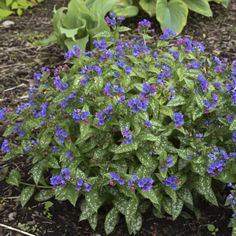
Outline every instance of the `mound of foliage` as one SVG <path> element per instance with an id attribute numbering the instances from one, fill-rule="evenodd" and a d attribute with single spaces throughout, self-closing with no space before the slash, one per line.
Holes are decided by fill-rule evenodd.
<path id="1" fill-rule="evenodd" d="M 34 73 L 34 78 L 39 84 L 29 89 L 29 101 L 19 106 L 14 114 L 6 108 L 0 109 L 0 118 L 12 124 L 5 131 L 1 148 L 6 160 L 19 158 L 31 167 L 28 174 L 12 169 L 6 182 L 18 186 L 25 186 L 21 193 L 21 203 L 23 207 L 34 194 L 36 200 L 43 201 L 53 197 L 59 201 L 67 200 L 74 205 L 79 204 L 81 209 L 80 220 L 88 220 L 92 228 L 96 229 L 98 209 L 105 206 L 109 208 L 105 221 L 105 230 L 108 235 L 112 231 L 123 214 L 130 234 L 138 231 L 142 225 L 142 215 L 150 208 L 157 217 L 169 214 L 175 219 L 181 214 L 183 206 L 195 212 L 198 197 L 203 197 L 212 204 L 218 205 L 217 196 L 225 197 L 223 191 L 227 183 L 232 187 L 236 179 L 235 157 L 236 127 L 236 61 L 230 64 L 215 57 L 211 59 L 205 56 L 203 44 L 184 37 L 173 38 L 175 34 L 169 30 L 165 30 L 156 43 L 148 34 L 151 26 L 150 21 L 144 20 L 138 26 L 141 38 L 133 38 L 126 42 L 119 39 L 110 38 L 93 41 L 95 50 L 83 52 L 76 46 L 65 54 L 67 63 L 52 70 L 43 67 L 40 72 Z M 234 198 L 233 191 L 228 200 Z M 27 184 L 22 180 L 27 178 Z"/>
<path id="2" fill-rule="evenodd" d="M 186 24 L 189 10 L 193 11 L 202 15 L 209 17 L 213 16 L 210 6 L 209 2 L 212 1 L 222 5 L 227 8 L 229 4 L 230 0 L 118 0 L 116 5 L 113 10 L 117 15 L 121 15 L 127 17 L 131 17 L 137 15 L 140 9 L 141 9 L 147 13 L 151 16 L 156 16 L 157 21 L 160 23 L 162 30 L 168 28 L 177 33 L 181 32 Z"/>
<path id="3" fill-rule="evenodd" d="M 23 11 L 29 8 L 34 6 L 43 1 L 44 0 L 0 0 L 0 20 L 2 20 L 6 18 L 10 15 L 16 12 L 18 16 L 22 15 Z"/>

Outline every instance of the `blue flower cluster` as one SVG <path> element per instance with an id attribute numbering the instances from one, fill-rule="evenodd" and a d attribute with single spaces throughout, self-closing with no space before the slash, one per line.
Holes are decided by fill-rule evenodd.
<path id="1" fill-rule="evenodd" d="M 60 143 L 64 143 L 65 138 L 69 137 L 68 136 L 68 133 L 62 128 L 57 126 L 55 127 L 56 135 L 58 138 Z"/>
<path id="2" fill-rule="evenodd" d="M 74 188 L 78 191 L 80 191 L 82 188 L 83 186 L 86 192 L 90 192 L 92 190 L 92 186 L 85 181 L 81 179 L 80 178 L 77 182 L 76 188 Z"/>
<path id="3" fill-rule="evenodd" d="M 163 180 L 162 179 L 162 183 L 168 187 L 170 187 L 174 190 L 176 190 L 177 186 L 176 187 L 177 181 L 177 177 L 175 176 L 170 176 L 172 177 L 168 177 Z"/>
<path id="4" fill-rule="evenodd" d="M 46 103 L 41 104 L 39 108 L 40 108 L 40 111 L 36 111 L 34 108 L 32 111 L 32 112 L 35 118 L 44 117 L 46 117 L 47 114 L 48 102 L 44 102 Z"/>
<path id="5" fill-rule="evenodd" d="M 17 107 L 16 114 L 18 114 L 18 115 L 25 109 L 29 107 L 30 107 L 31 104 L 29 103 L 24 103 L 22 104 Z"/>
<path id="6" fill-rule="evenodd" d="M 176 125 L 177 128 L 181 127 L 184 123 L 184 117 L 182 113 L 178 112 L 174 112 L 174 121 Z"/>
<path id="7" fill-rule="evenodd" d="M 117 85 L 113 85 L 113 87 L 112 89 L 112 84 L 109 82 L 107 82 L 104 89 L 104 94 L 108 96 L 112 95 L 112 93 L 122 93 L 126 92 L 124 91 L 124 87 L 122 86 Z"/>
<path id="8" fill-rule="evenodd" d="M 211 162 L 212 163 L 208 164 L 207 171 L 210 175 L 215 176 L 219 173 L 222 172 L 226 164 L 226 163 L 230 158 L 230 157 L 234 155 L 233 153 L 227 154 L 228 153 L 224 150 L 223 149 L 219 150 L 218 147 L 215 146 L 213 149 L 214 149 L 214 152 L 208 154 L 208 158 L 209 158 Z"/>
<path id="9" fill-rule="evenodd" d="M 4 139 L 1 146 L 1 151 L 3 154 L 11 152 L 10 151 L 10 145 L 7 139 Z"/>
<path id="10" fill-rule="evenodd" d="M 88 117 L 90 114 L 90 112 L 88 111 L 82 111 L 79 109 L 75 109 L 72 115 L 73 119 L 74 119 L 79 123 L 82 119 L 82 121 L 86 121 Z"/>
<path id="11" fill-rule="evenodd" d="M 53 189 L 55 189 L 59 186 L 63 186 L 62 187 L 66 185 L 66 180 L 70 179 L 71 175 L 69 169 L 67 168 L 63 168 L 60 173 L 60 175 L 56 175 L 51 177 L 50 180 L 51 185 L 53 185 Z"/>
<path id="12" fill-rule="evenodd" d="M 132 135 L 128 128 L 127 127 L 122 129 L 122 133 L 123 137 L 127 138 L 123 140 L 122 139 L 122 144 L 132 144 L 133 140 L 132 139 Z"/>
<path id="13" fill-rule="evenodd" d="M 113 112 L 113 108 L 110 106 L 109 105 L 106 109 L 99 112 L 96 112 L 96 117 L 98 121 L 98 123 L 96 124 L 100 125 L 104 125 L 106 120 L 110 120 L 111 118 L 111 116 Z"/>
<path id="14" fill-rule="evenodd" d="M 110 11 L 109 16 L 106 16 L 105 19 L 108 25 L 113 26 L 113 27 L 120 23 L 121 22 L 125 20 L 125 17 L 121 16 L 116 17 L 115 13 L 111 12 Z"/>
<path id="15" fill-rule="evenodd" d="M 142 93 L 141 91 L 140 96 L 146 96 L 150 94 L 153 95 L 156 93 L 156 86 L 155 84 L 149 85 L 145 82 L 142 84 L 143 89 L 142 87 Z"/>
<path id="16" fill-rule="evenodd" d="M 74 57 L 80 57 L 81 49 L 77 46 L 76 45 L 72 47 L 74 48 L 70 50 L 65 53 L 64 57 L 66 60 L 70 60 Z"/>
<path id="17" fill-rule="evenodd" d="M 209 83 L 206 79 L 203 74 L 199 74 L 198 76 L 198 80 L 202 89 L 203 92 L 206 93 L 209 85 Z"/>
<path id="18" fill-rule="evenodd" d="M 143 178 L 139 179 L 138 176 L 134 175 L 133 175 L 131 179 L 126 182 L 125 180 L 121 178 L 121 177 L 118 173 L 114 172 L 111 172 L 110 175 L 111 179 L 110 181 L 110 185 L 114 186 L 117 182 L 118 185 L 123 185 L 127 184 L 127 186 L 129 186 L 131 191 L 135 191 L 135 190 L 138 186 L 144 192 L 146 192 L 152 189 L 154 181 L 152 178 Z"/>
<path id="19" fill-rule="evenodd" d="M 142 96 L 139 98 L 134 98 L 130 100 L 128 100 L 128 106 L 133 109 L 131 110 L 135 113 L 136 113 L 140 110 L 146 111 L 148 106 L 148 99 L 146 97 Z"/>
<path id="20" fill-rule="evenodd" d="M 57 89 L 61 91 L 63 93 L 68 87 L 69 86 L 68 83 L 63 83 L 61 80 L 60 76 L 56 76 L 54 79 L 54 84 L 56 88 Z"/>
<path id="21" fill-rule="evenodd" d="M 236 193 L 235 195 L 236 191 L 235 193 L 236 188 L 236 184 L 234 184 L 230 182 L 230 183 L 227 184 L 227 187 L 232 189 L 230 194 L 227 196 L 227 200 L 230 204 L 233 211 L 232 217 L 235 218 L 236 218 Z"/>

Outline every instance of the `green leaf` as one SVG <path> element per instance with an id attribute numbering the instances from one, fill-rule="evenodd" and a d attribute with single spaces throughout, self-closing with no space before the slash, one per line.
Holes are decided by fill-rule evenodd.
<path id="1" fill-rule="evenodd" d="M 128 225 L 131 221 L 132 222 L 133 219 L 137 211 L 138 207 L 138 202 L 137 198 L 134 198 L 130 199 L 126 207 L 125 212 L 125 218 Z"/>
<path id="2" fill-rule="evenodd" d="M 44 165 L 44 161 L 42 161 L 34 165 L 34 167 L 30 170 L 30 174 L 31 173 L 33 178 L 36 185 L 38 184 L 41 177 L 43 173 Z"/>
<path id="3" fill-rule="evenodd" d="M 48 147 L 52 139 L 52 134 L 50 129 L 46 129 L 43 133 L 40 139 L 40 146 L 44 149 Z"/>
<path id="4" fill-rule="evenodd" d="M 128 199 L 122 195 L 121 195 L 117 197 L 113 200 L 113 203 L 116 209 L 124 215 L 125 215 L 126 210 L 128 203 Z"/>
<path id="5" fill-rule="evenodd" d="M 236 120 L 235 118 L 231 124 L 229 129 L 232 131 L 236 130 Z"/>
<path id="6" fill-rule="evenodd" d="M 97 217 L 97 213 L 94 213 L 93 215 L 88 218 L 89 223 L 91 227 L 95 232 L 96 229 L 98 220 Z"/>
<path id="7" fill-rule="evenodd" d="M 72 184 L 68 184 L 65 189 L 66 195 L 67 198 L 72 205 L 75 206 L 79 195 L 79 193 Z"/>
<path id="8" fill-rule="evenodd" d="M 213 16 L 210 6 L 207 0 L 183 0 L 187 5 L 189 9 L 205 16 L 209 17 Z"/>
<path id="9" fill-rule="evenodd" d="M 120 32 L 126 32 L 131 30 L 129 27 L 121 26 L 122 27 L 118 27 L 118 32 L 122 33 Z"/>
<path id="10" fill-rule="evenodd" d="M 111 33 L 107 31 L 102 31 L 104 32 L 99 32 L 99 33 L 93 36 L 93 38 L 110 38 L 111 37 Z"/>
<path id="11" fill-rule="evenodd" d="M 153 171 L 154 171 L 157 165 L 157 163 L 158 161 L 153 157 L 149 155 L 147 155 L 149 154 L 140 149 L 139 148 L 136 152 L 136 155 L 141 163 L 148 168 L 149 168 Z"/>
<path id="12" fill-rule="evenodd" d="M 206 172 L 206 158 L 201 156 L 193 159 L 192 159 L 191 163 L 192 171 L 199 174 L 199 175 L 204 176 L 205 176 Z"/>
<path id="13" fill-rule="evenodd" d="M 8 126 L 4 132 L 3 137 L 6 137 L 10 135 L 10 133 L 11 135 L 14 129 L 14 126 L 9 126 L 9 128 Z"/>
<path id="14" fill-rule="evenodd" d="M 193 198 L 190 190 L 189 189 L 184 187 L 185 188 L 181 188 L 177 193 L 178 197 L 183 201 L 190 205 L 191 206 L 193 206 Z"/>
<path id="15" fill-rule="evenodd" d="M 19 171 L 18 170 L 14 170 L 15 169 L 11 170 L 11 171 L 7 179 L 6 180 L 7 183 L 11 185 L 13 185 L 19 187 L 19 184 L 21 180 L 21 176 Z"/>
<path id="16" fill-rule="evenodd" d="M 106 234 L 110 234 L 115 228 L 115 227 L 119 221 L 119 212 L 116 208 L 112 208 L 107 214 L 105 220 L 104 226 Z"/>
<path id="17" fill-rule="evenodd" d="M 138 146 L 137 143 L 132 143 L 134 144 L 122 144 L 118 146 L 113 147 L 113 149 L 111 146 L 111 151 L 117 154 L 122 153 L 130 152 L 136 150 L 137 150 Z"/>
<path id="18" fill-rule="evenodd" d="M 217 200 L 213 191 L 211 187 L 211 177 L 207 176 L 198 176 L 195 181 L 193 185 L 194 187 L 194 189 L 205 197 L 205 199 L 214 205 L 218 206 Z"/>
<path id="19" fill-rule="evenodd" d="M 184 105 L 186 103 L 186 99 L 184 97 L 180 96 L 176 96 L 176 98 L 175 99 L 168 102 L 167 105 L 168 106 L 173 107 L 181 105 Z"/>
<path id="20" fill-rule="evenodd" d="M 162 30 L 166 29 L 167 28 L 171 29 L 173 32 L 180 33 L 185 25 L 186 25 L 188 13 L 188 8 L 186 4 L 181 0 L 173 0 L 169 1 L 165 0 L 157 0 L 156 5 L 156 15 L 157 19 L 160 23 Z"/>
<path id="21" fill-rule="evenodd" d="M 20 198 L 21 206 L 24 207 L 31 197 L 33 195 L 35 188 L 34 186 L 28 186 L 24 188 L 21 193 Z"/>
<path id="22" fill-rule="evenodd" d="M 130 222 L 128 223 L 127 223 L 129 234 L 136 234 L 139 230 L 140 232 L 140 230 L 142 226 L 142 217 L 140 213 L 138 211 L 132 218 Z"/>
<path id="23" fill-rule="evenodd" d="M 42 190 L 37 194 L 36 195 L 34 198 L 36 201 L 46 201 L 54 196 L 54 192 L 51 188 L 51 190 Z"/>
<path id="24" fill-rule="evenodd" d="M 154 204 L 160 205 L 160 201 L 157 196 L 154 190 L 150 190 L 146 192 L 144 192 L 141 190 L 139 191 L 144 198 L 148 199 Z"/>
<path id="25" fill-rule="evenodd" d="M 155 8 L 156 10 L 156 0 L 140 0 L 139 3 L 140 5 L 143 9 L 145 11 L 150 15 L 148 16 L 152 16 L 151 17 L 155 15 L 156 13 Z"/>
<path id="26" fill-rule="evenodd" d="M 7 17 L 13 13 L 13 11 L 5 9 L 0 9 L 0 20 L 1 20 Z"/>
<path id="27" fill-rule="evenodd" d="M 183 206 L 184 205 L 182 200 L 178 198 L 177 199 L 175 202 L 172 202 L 172 216 L 173 220 L 176 220 L 177 218 L 180 214 L 182 210 Z"/>

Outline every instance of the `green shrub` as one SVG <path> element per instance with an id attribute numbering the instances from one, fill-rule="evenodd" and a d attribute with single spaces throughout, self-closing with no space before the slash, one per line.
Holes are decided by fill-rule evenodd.
<path id="1" fill-rule="evenodd" d="M 50 37 L 46 40 L 44 40 L 44 43 L 57 43 L 62 46 L 68 49 L 72 49 L 73 45 L 77 45 L 84 50 L 86 49 L 87 43 L 89 48 L 92 38 L 97 34 L 104 31 L 111 32 L 104 18 L 106 14 L 110 11 L 115 4 L 116 0 L 78 0 L 71 0 L 69 3 L 67 8 L 63 7 L 58 9 L 59 10 L 54 10 L 53 23 L 53 32 Z"/>
<path id="2" fill-rule="evenodd" d="M 236 124 L 235 108 L 236 102 L 236 60 L 230 65 L 216 57 L 212 60 L 204 55 L 204 46 L 187 38 L 179 38 L 168 41 L 174 34 L 167 29 L 156 43 L 147 34 L 151 24 L 146 20 L 139 23 L 139 32 L 146 32 L 141 39 L 131 39 L 127 42 L 111 39 L 94 41 L 95 50 L 83 52 L 76 46 L 64 55 L 68 63 L 51 70 L 44 68 L 34 74 L 34 79 L 40 84 L 29 89 L 29 102 L 19 106 L 14 115 L 5 108 L 0 109 L 0 118 L 13 124 L 6 129 L 1 149 L 6 160 L 18 158 L 30 164 L 30 169 L 27 174 L 13 168 L 6 182 L 18 186 L 24 186 L 23 178 L 28 180 L 21 193 L 21 203 L 23 207 L 34 193 L 36 200 L 45 201 L 52 197 L 60 201 L 68 200 L 74 206 L 80 198 L 81 220 L 88 220 L 92 228 L 96 229 L 98 208 L 105 206 L 110 208 L 105 220 L 106 233 L 112 232 L 119 219 L 120 215 L 124 215 L 130 234 L 138 231 L 142 224 L 142 214 L 150 208 L 156 216 L 170 215 L 175 219 L 179 216 L 184 206 L 192 210 L 196 209 L 196 202 L 200 195 L 212 204 L 217 205 L 217 197 L 228 182 L 235 182 L 236 178 L 235 160 Z M 107 19 L 108 22 L 114 18 Z"/>
<path id="3" fill-rule="evenodd" d="M 43 1 L 44 0 L 0 0 L 0 20 L 2 20 L 6 18 L 10 15 L 16 12 L 18 16 L 22 15 L 23 11 L 29 8 L 34 6 L 39 3 Z"/>
<path id="4" fill-rule="evenodd" d="M 113 9 L 116 14 L 122 16 L 131 17 L 138 14 L 140 8 L 151 16 L 156 16 L 157 21 L 160 23 L 162 30 L 168 28 L 177 33 L 180 33 L 187 22 L 188 11 L 190 10 L 196 12 L 205 16 L 210 17 L 213 15 L 209 4 L 210 0 L 151 0 L 119 0 Z M 231 0 L 212 0 L 215 2 L 221 4 L 226 8 Z"/>

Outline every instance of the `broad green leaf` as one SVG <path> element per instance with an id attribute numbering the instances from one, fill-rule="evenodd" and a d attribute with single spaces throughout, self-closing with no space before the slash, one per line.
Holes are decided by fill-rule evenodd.
<path id="1" fill-rule="evenodd" d="M 135 235 L 139 230 L 140 232 L 140 230 L 142 226 L 142 217 L 140 213 L 138 211 L 132 218 L 130 222 L 128 223 L 127 221 L 127 223 L 129 234 L 133 234 Z"/>
<path id="2" fill-rule="evenodd" d="M 180 96 L 176 96 L 174 100 L 169 101 L 167 104 L 167 106 L 173 107 L 181 105 L 184 105 L 186 103 L 186 99 L 184 97 Z"/>
<path id="3" fill-rule="evenodd" d="M 183 0 L 187 5 L 189 9 L 205 16 L 211 17 L 213 15 L 209 4 L 207 0 Z"/>
<path id="4" fill-rule="evenodd" d="M 149 14 L 149 16 L 154 16 L 156 13 L 155 8 L 156 10 L 156 0 L 140 0 L 139 2 L 140 6 L 144 9 L 143 10 Z"/>
<path id="5" fill-rule="evenodd" d="M 67 29 L 63 27 L 60 27 L 61 34 L 65 34 L 67 38 L 71 38 L 74 42 L 76 40 L 75 37 L 78 31 L 78 28 L 72 29 Z"/>
<path id="6" fill-rule="evenodd" d="M 154 171 L 157 165 L 158 160 L 155 159 L 157 158 L 150 156 L 152 155 L 147 155 L 149 154 L 140 149 L 139 148 L 136 152 L 136 155 L 141 163 L 148 168 L 149 168 L 153 171 Z"/>
<path id="7" fill-rule="evenodd" d="M 53 197 L 54 196 L 54 192 L 51 188 L 51 190 L 43 190 L 45 189 L 41 190 L 40 192 L 35 195 L 34 199 L 37 201 L 45 201 Z"/>
<path id="8" fill-rule="evenodd" d="M 138 199 L 136 198 L 131 198 L 128 202 L 128 203 L 125 210 L 125 218 L 128 225 L 133 219 L 137 211 L 138 207 Z"/>
<path id="9" fill-rule="evenodd" d="M 97 226 L 98 219 L 97 218 L 98 214 L 96 213 L 93 214 L 93 215 L 88 218 L 89 223 L 92 229 L 95 230 Z"/>
<path id="10" fill-rule="evenodd" d="M 0 20 L 1 20 L 7 17 L 13 13 L 13 11 L 5 9 L 0 9 Z"/>
<path id="11" fill-rule="evenodd" d="M 157 196 L 154 190 L 150 190 L 146 192 L 144 192 L 141 190 L 139 191 L 144 198 L 148 199 L 154 204 L 160 205 L 160 201 Z"/>
<path id="12" fill-rule="evenodd" d="M 42 161 L 34 165 L 34 167 L 30 170 L 30 174 L 31 173 L 33 178 L 36 185 L 38 184 L 41 177 L 43 173 L 44 167 L 44 161 Z"/>
<path id="13" fill-rule="evenodd" d="M 193 206 L 193 198 L 191 192 L 188 188 L 182 187 L 184 188 L 182 188 L 179 190 L 178 190 L 177 194 L 180 199 L 185 202 L 191 206 Z"/>
<path id="14" fill-rule="evenodd" d="M 21 180 L 21 176 L 19 171 L 15 169 L 11 170 L 11 171 L 7 179 L 6 180 L 7 183 L 11 185 L 15 185 L 15 186 L 19 187 L 20 182 Z"/>
<path id="15" fill-rule="evenodd" d="M 217 200 L 213 191 L 211 187 L 211 177 L 207 176 L 198 176 L 195 181 L 193 187 L 194 185 L 194 189 L 205 197 L 205 199 L 214 205 L 218 206 Z"/>
<path id="16" fill-rule="evenodd" d="M 24 207 L 29 200 L 33 194 L 35 190 L 35 187 L 33 186 L 28 186 L 24 188 L 21 193 L 20 198 L 21 206 Z"/>
<path id="17" fill-rule="evenodd" d="M 178 198 L 177 199 L 175 202 L 172 202 L 172 216 L 173 220 L 177 220 L 176 219 L 180 214 L 182 210 L 183 206 L 184 205 L 182 200 Z"/>
<path id="18" fill-rule="evenodd" d="M 186 4 L 181 0 L 173 0 L 169 1 L 165 0 L 157 0 L 156 3 L 156 17 L 157 19 L 160 23 L 162 30 L 166 29 L 167 28 L 171 29 L 173 32 L 180 33 L 185 25 L 186 25 L 188 13 L 188 8 Z"/>
<path id="19" fill-rule="evenodd" d="M 105 220 L 104 226 L 106 234 L 110 234 L 112 232 L 119 221 L 119 212 L 115 207 L 111 209 L 107 214 Z"/>
<path id="20" fill-rule="evenodd" d="M 200 157 L 197 157 L 193 159 L 192 159 L 191 163 L 192 171 L 199 174 L 199 175 L 204 176 L 205 176 L 206 172 L 206 157 L 198 156 Z"/>
<path id="21" fill-rule="evenodd" d="M 132 143 L 134 144 L 122 144 L 118 146 L 116 146 L 113 148 L 111 148 L 111 151 L 117 154 L 122 153 L 130 152 L 136 150 L 137 150 L 138 146 L 137 143 Z"/>
<path id="22" fill-rule="evenodd" d="M 70 203 L 74 206 L 75 206 L 79 195 L 79 193 L 72 184 L 68 184 L 65 188 L 64 191 L 66 192 L 66 196 Z"/>
<path id="23" fill-rule="evenodd" d="M 3 134 L 3 137 L 6 137 L 13 133 L 14 127 L 15 126 L 10 126 L 6 128 Z"/>

